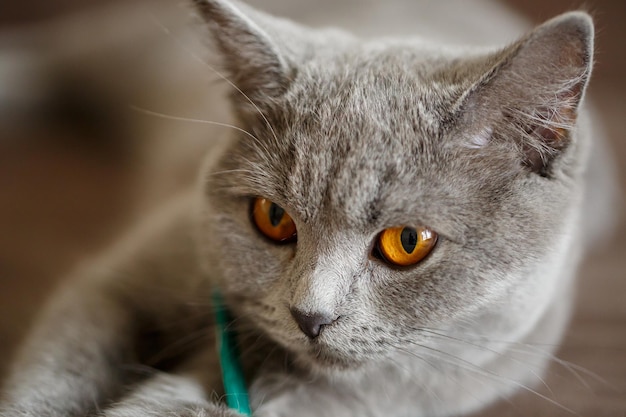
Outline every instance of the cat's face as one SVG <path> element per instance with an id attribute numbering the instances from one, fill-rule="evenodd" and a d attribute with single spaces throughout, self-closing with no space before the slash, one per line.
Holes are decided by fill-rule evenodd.
<path id="1" fill-rule="evenodd" d="M 562 256 L 570 242 L 570 226 L 577 187 L 553 168 L 549 175 L 523 160 L 524 149 L 506 142 L 504 135 L 511 134 L 491 112 L 493 99 L 488 94 L 465 98 L 478 77 L 471 70 L 478 58 L 462 58 L 415 47 L 353 44 L 342 51 L 298 63 L 283 91 L 268 98 L 256 109 L 249 105 L 239 111 L 242 127 L 251 134 L 238 133 L 206 177 L 206 228 L 202 230 L 213 272 L 218 271 L 219 286 L 236 311 L 307 364 L 317 368 L 353 368 L 398 352 L 410 352 L 431 342 L 424 329 L 464 328 L 476 335 L 490 332 L 478 318 L 489 317 L 490 323 L 503 334 L 515 334 L 542 311 L 555 286 L 554 269 L 567 260 Z M 409 266 L 400 266 L 380 254 L 379 238 L 382 232 L 393 227 L 428 228 L 438 239 L 423 259 Z M 272 241 L 258 226 L 252 211 L 256 198 L 266 198 L 285 211 L 295 225 L 297 236 L 286 243 Z M 327 317 L 318 335 L 304 334 L 293 311 Z"/>

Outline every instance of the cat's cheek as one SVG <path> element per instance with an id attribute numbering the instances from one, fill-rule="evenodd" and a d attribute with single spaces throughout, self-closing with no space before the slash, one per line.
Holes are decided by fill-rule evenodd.
<path id="1" fill-rule="evenodd" d="M 263 237 L 253 230 L 246 230 L 240 223 L 232 222 L 213 226 L 211 235 L 223 236 L 218 245 L 211 245 L 211 252 L 208 256 L 211 262 L 210 267 L 218 266 L 222 278 L 220 285 L 225 286 L 224 290 L 245 293 L 252 293 L 256 296 L 280 278 L 284 269 L 293 259 L 295 255 L 295 244 L 277 245 L 270 243 Z"/>
<path id="2" fill-rule="evenodd" d="M 449 297 L 456 292 L 450 288 L 450 281 L 458 281 L 458 274 L 451 274 L 446 266 L 448 257 L 455 257 L 455 249 L 452 243 L 440 237 L 438 243 L 430 254 L 418 265 L 403 267 L 390 266 L 378 259 L 372 259 L 368 273 L 368 281 L 365 285 L 365 291 L 372 309 L 376 311 L 375 316 L 391 326 L 401 318 L 406 321 L 427 320 L 429 315 L 436 313 L 437 308 L 445 306 L 445 302 L 441 298 Z M 450 279 L 451 275 L 455 275 L 455 279 Z"/>

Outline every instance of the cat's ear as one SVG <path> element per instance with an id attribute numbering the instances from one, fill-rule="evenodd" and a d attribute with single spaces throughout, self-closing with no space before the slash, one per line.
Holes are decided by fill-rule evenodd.
<path id="1" fill-rule="evenodd" d="M 278 46 L 257 20 L 270 17 L 262 14 L 245 5 L 227 0 L 194 0 L 197 9 L 208 26 L 223 59 L 227 78 L 238 90 L 253 100 L 275 97 L 284 91 L 287 86 L 289 78 L 289 67 Z"/>
<path id="2" fill-rule="evenodd" d="M 467 123 L 474 126 L 475 144 L 482 146 L 493 140 L 514 143 L 521 154 L 524 164 L 534 172 L 544 175 L 549 172 L 552 161 L 572 143 L 579 107 L 592 70 L 594 32 L 592 19 L 584 12 L 570 12 L 557 17 L 538 27 L 518 42 L 494 56 L 491 67 L 467 93 L 462 101 L 463 113 Z"/>

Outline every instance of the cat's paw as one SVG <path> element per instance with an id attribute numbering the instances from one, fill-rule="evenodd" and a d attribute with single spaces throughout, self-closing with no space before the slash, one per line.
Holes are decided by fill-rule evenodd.
<path id="1" fill-rule="evenodd" d="M 206 406 L 174 407 L 165 407 L 149 406 L 141 407 L 125 405 L 115 407 L 101 412 L 97 417 L 246 417 L 241 414 L 234 411 L 223 406 L 213 405 Z M 0 417 L 5 417 L 4 415 L 0 414 Z"/>
<path id="2" fill-rule="evenodd" d="M 175 415 L 177 417 L 245 417 L 245 416 L 232 410 L 221 407 L 217 408 L 204 409 L 192 409 L 179 411 L 174 414 L 170 413 L 163 417 L 171 417 Z"/>

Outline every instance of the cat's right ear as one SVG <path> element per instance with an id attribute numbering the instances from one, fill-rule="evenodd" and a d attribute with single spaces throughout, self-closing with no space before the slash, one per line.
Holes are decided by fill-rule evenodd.
<path id="1" fill-rule="evenodd" d="M 461 100 L 465 123 L 474 132 L 473 147 L 481 148 L 492 141 L 513 144 L 522 158 L 523 165 L 534 172 L 547 177 L 552 169 L 552 163 L 575 142 L 574 136 L 578 112 L 592 70 L 594 29 L 591 17 L 584 12 L 569 12 L 542 24 L 516 43 L 491 56 L 487 62 L 489 70 L 480 69 L 480 78 Z"/>
<path id="2" fill-rule="evenodd" d="M 255 102 L 280 95 L 287 88 L 289 79 L 289 65 L 281 53 L 277 44 L 256 20 L 270 18 L 245 5 L 226 0 L 194 0 L 197 9 L 203 19 L 208 25 L 217 47 L 223 58 L 227 79 L 240 91 L 233 97 L 237 99 L 247 101 L 246 97 Z"/>

